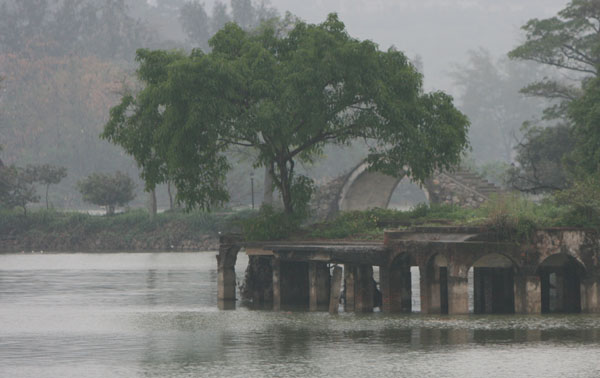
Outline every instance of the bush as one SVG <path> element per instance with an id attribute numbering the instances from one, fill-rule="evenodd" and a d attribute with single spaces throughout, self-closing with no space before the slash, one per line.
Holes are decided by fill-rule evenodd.
<path id="1" fill-rule="evenodd" d="M 300 228 L 301 223 L 305 220 L 297 215 L 290 215 L 280 210 L 277 210 L 270 206 L 263 206 L 255 216 L 242 220 L 241 223 L 244 236 L 247 240 L 253 241 L 266 240 L 278 240 L 290 237 L 292 234 L 297 233 Z"/>
<path id="2" fill-rule="evenodd" d="M 568 206 L 568 211 L 563 217 L 566 223 L 574 226 L 585 227 L 592 227 L 596 228 L 600 227 L 600 174 L 588 175 L 574 182 L 572 186 L 568 189 L 558 192 L 554 194 L 554 200 L 558 206 L 563 205 Z"/>

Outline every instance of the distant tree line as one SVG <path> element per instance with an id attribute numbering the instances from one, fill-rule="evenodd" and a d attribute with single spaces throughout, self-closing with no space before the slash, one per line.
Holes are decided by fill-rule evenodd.
<path id="1" fill-rule="evenodd" d="M 27 211 L 27 204 L 39 202 L 40 198 L 34 184 L 39 184 L 43 186 L 45 190 L 45 197 L 46 209 L 50 208 L 50 204 L 48 198 L 49 185 L 58 184 L 67 174 L 66 168 L 47 164 L 41 165 L 30 165 L 24 168 L 13 165 L 7 166 L 0 163 L 0 207 L 10 209 L 16 207 L 20 207 L 26 215 Z"/>
<path id="2" fill-rule="evenodd" d="M 600 171 L 600 112 L 600 2 L 596 0 L 573 0 L 554 17 L 546 19 L 532 19 L 523 26 L 526 36 L 525 42 L 510 52 L 509 56 L 514 59 L 534 62 L 569 74 L 570 81 L 544 78 L 528 85 L 521 90 L 524 94 L 552 100 L 551 106 L 543 110 L 543 120 L 554 121 L 554 126 L 546 127 L 527 123 L 525 137 L 517 147 L 517 164 L 510 174 L 512 185 L 519 190 L 536 193 L 566 189 L 578 182 L 589 182 L 589 175 L 598 175 Z"/>
<path id="3" fill-rule="evenodd" d="M 139 85 L 133 74 L 135 50 L 143 47 L 168 49 L 190 47 L 206 47 L 206 40 L 226 22 L 234 21 L 253 29 L 260 22 L 277 14 L 266 2 L 235 0 L 230 3 L 217 3 L 205 22 L 198 14 L 203 6 L 196 2 L 181 0 L 157 1 L 155 7 L 144 0 L 0 0 L 0 76 L 4 78 L 0 92 L 0 140 L 5 147 L 1 157 L 6 164 L 22 166 L 44 163 L 67 167 L 70 175 L 58 184 L 53 203 L 57 206 L 77 207 L 82 206 L 80 194 L 75 190 L 77 181 L 93 172 L 108 172 L 120 170 L 135 178 L 138 190 L 145 186 L 139 185 L 138 170 L 134 161 L 118 148 L 98 139 L 110 107 L 115 104 L 125 88 L 136 92 Z M 241 180 L 247 180 L 250 163 L 242 160 L 228 178 L 231 186 L 239 188 Z M 163 32 L 168 28 L 175 40 L 167 40 Z M 208 35 L 197 32 L 208 28 Z M 243 200 L 236 192 L 236 199 Z M 168 188 L 160 187 L 166 193 Z"/>

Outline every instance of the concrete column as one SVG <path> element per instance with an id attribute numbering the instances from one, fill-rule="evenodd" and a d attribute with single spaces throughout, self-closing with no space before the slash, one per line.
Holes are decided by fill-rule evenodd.
<path id="1" fill-rule="evenodd" d="M 435 266 L 429 270 L 427 291 L 426 292 L 428 296 L 429 306 L 430 313 L 434 313 L 437 314 L 441 313 L 441 300 L 440 277 L 440 271 L 439 267 Z"/>
<path id="2" fill-rule="evenodd" d="M 426 266 L 421 266 L 420 268 L 421 312 L 425 314 L 448 314 L 448 268 L 444 266 L 441 267 L 431 263 Z"/>
<path id="3" fill-rule="evenodd" d="M 217 297 L 219 302 L 235 302 L 236 298 L 236 286 L 235 265 L 237 258 L 237 254 L 240 249 L 240 246 L 227 244 L 221 244 L 217 256 Z M 219 307 L 226 308 L 230 308 L 231 306 L 224 305 Z"/>
<path id="4" fill-rule="evenodd" d="M 426 314 L 434 313 L 432 310 L 431 298 L 430 289 L 430 284 L 429 284 L 431 272 L 427 268 L 426 266 L 419 266 L 420 276 L 420 291 L 421 313 Z"/>
<path id="5" fill-rule="evenodd" d="M 519 273 L 514 275 L 514 297 L 515 313 L 526 314 L 541 314 L 542 310 L 542 294 L 540 277 L 532 273 Z"/>
<path id="6" fill-rule="evenodd" d="M 581 282 L 581 311 L 589 313 L 600 313 L 600 285 L 597 279 L 589 278 L 591 279 L 583 279 Z"/>
<path id="7" fill-rule="evenodd" d="M 373 299 L 375 290 L 373 276 L 373 270 L 371 265 L 361 265 L 363 264 L 357 266 L 356 271 L 356 279 L 355 281 L 356 287 L 354 307 L 355 307 L 355 312 L 372 312 L 374 303 Z"/>
<path id="8" fill-rule="evenodd" d="M 448 312 L 450 315 L 463 314 L 469 314 L 468 282 L 468 266 L 455 264 L 450 264 L 448 267 Z"/>
<path id="9" fill-rule="evenodd" d="M 273 288 L 273 311 L 281 311 L 281 279 L 280 281 L 281 263 L 279 257 L 273 255 L 272 262 L 272 272 L 273 276 L 272 280 Z"/>
<path id="10" fill-rule="evenodd" d="M 329 270 L 326 263 L 312 261 L 314 262 L 309 262 L 309 311 L 317 311 L 320 309 L 327 309 L 329 305 L 330 279 Z"/>
<path id="11" fill-rule="evenodd" d="M 382 296 L 382 304 L 381 311 L 385 313 L 391 313 L 391 298 L 390 275 L 390 270 L 389 266 L 379 266 L 380 287 Z"/>
<path id="12" fill-rule="evenodd" d="M 345 295 L 344 312 L 351 312 L 355 310 L 355 303 L 356 269 L 356 265 L 352 264 L 344 264 L 344 281 Z"/>

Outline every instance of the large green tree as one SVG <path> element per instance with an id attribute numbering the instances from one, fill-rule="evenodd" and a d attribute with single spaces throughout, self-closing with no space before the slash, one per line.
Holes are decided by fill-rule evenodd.
<path id="1" fill-rule="evenodd" d="M 467 144 L 468 119 L 454 107 L 451 97 L 441 92 L 423 93 L 422 77 L 404 54 L 393 49 L 383 52 L 372 41 L 361 41 L 350 37 L 338 17 L 332 13 L 323 24 L 316 25 L 299 22 L 291 30 L 284 32 L 272 25 L 261 28 L 259 32 L 249 33 L 230 23 L 210 40 L 211 52 L 207 54 L 197 50 L 186 56 L 179 53 L 138 50 L 139 76 L 145 87 L 137 96 L 125 95 L 120 105 L 113 108 L 102 136 L 121 146 L 137 160 L 149 189 L 168 178 L 172 179 L 178 190 L 178 198 L 191 206 L 209 207 L 228 198 L 223 176 L 231 166 L 225 154 L 233 145 L 256 149 L 254 165 L 270 167 L 275 186 L 280 191 L 287 214 L 300 212 L 308 199 L 312 181 L 297 173 L 296 162 L 316 159 L 327 144 L 345 145 L 357 139 L 365 140 L 369 145 L 368 159 L 372 168 L 396 175 L 407 174 L 422 181 L 436 169 L 449 167 L 457 163 Z"/>
<path id="2" fill-rule="evenodd" d="M 526 33 L 526 41 L 509 53 L 510 58 L 533 61 L 555 69 L 571 80 L 559 80 L 545 79 L 534 82 L 522 89 L 525 94 L 544 97 L 553 101 L 553 105 L 544 110 L 544 119 L 557 121 L 556 130 L 534 127 L 527 134 L 529 139 L 520 145 L 518 160 L 522 165 L 512 170 L 513 182 L 530 183 L 520 188 L 529 191 L 550 191 L 567 187 L 572 179 L 582 172 L 590 172 L 590 160 L 599 155 L 595 148 L 600 142 L 591 130 L 594 109 L 595 87 L 600 65 L 600 0 L 573 0 L 554 17 L 546 19 L 531 19 L 522 28 Z M 553 154 L 543 152 L 552 150 L 547 146 L 556 146 Z"/>

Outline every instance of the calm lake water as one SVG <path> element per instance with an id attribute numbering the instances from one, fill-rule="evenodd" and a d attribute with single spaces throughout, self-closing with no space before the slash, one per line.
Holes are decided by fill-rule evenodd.
<path id="1" fill-rule="evenodd" d="M 600 315 L 550 316 L 467 316 L 463 317 L 371 314 L 330 316 L 324 313 L 254 311 L 241 307 L 234 311 L 218 311 L 216 300 L 216 262 L 214 253 L 0 255 L 0 377 L 380 377 L 600 377 Z M 241 277 L 247 260 L 241 253 L 236 270 Z"/>

